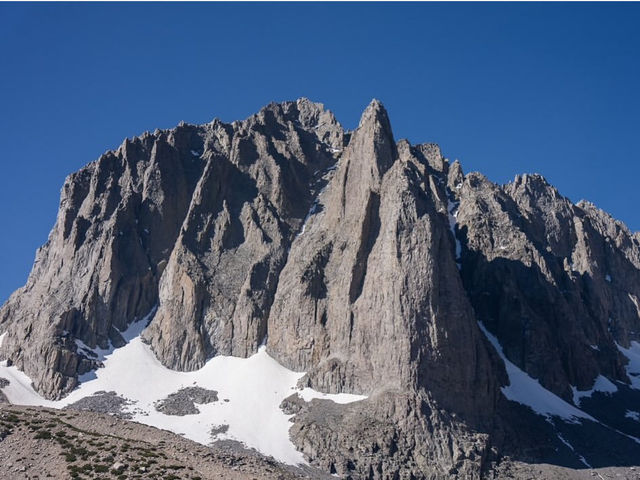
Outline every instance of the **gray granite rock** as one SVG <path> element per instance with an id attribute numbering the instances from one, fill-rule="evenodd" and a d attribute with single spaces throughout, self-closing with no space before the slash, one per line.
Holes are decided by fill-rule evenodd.
<path id="1" fill-rule="evenodd" d="M 640 244 L 625 226 L 585 201 L 575 205 L 538 175 L 519 175 L 512 183 L 499 187 L 478 174 L 473 173 L 466 176 L 461 188 L 456 192 L 459 200 L 458 224 L 463 242 L 462 277 L 477 316 L 498 338 L 508 358 L 550 390 L 572 402 L 571 386 L 588 391 L 599 374 L 613 381 L 630 382 L 624 367 L 627 361 L 616 346 L 628 347 L 631 341 L 640 341 L 640 310 L 637 305 L 640 297 Z"/>
<path id="2" fill-rule="evenodd" d="M 269 105 L 242 122 L 185 125 L 128 140 L 68 178 L 63 188 L 57 221 L 46 244 L 39 250 L 28 282 L 0 310 L 0 332 L 7 334 L 0 349 L 0 357 L 29 374 L 37 391 L 49 398 L 60 398 L 76 387 L 78 375 L 100 367 L 99 357 L 78 346 L 77 339 L 91 348 L 124 345 L 122 332 L 135 320 L 152 313 L 143 337 L 165 367 L 181 370 L 196 370 L 215 355 L 250 356 L 264 343 L 270 355 L 292 370 L 305 371 L 304 384 L 325 392 L 365 394 L 369 399 L 347 405 L 289 397 L 282 406 L 294 415 L 290 438 L 312 463 L 344 478 L 480 478 L 506 458 L 563 463 L 573 467 L 580 458 L 560 440 L 568 438 L 603 463 L 609 457 L 622 464 L 640 456 L 637 445 L 621 434 L 638 435 L 632 419 L 622 418 L 640 399 L 628 385 L 627 360 L 618 349 L 640 340 L 640 236 L 588 202 L 572 203 L 538 175 L 523 175 L 506 185 L 496 185 L 477 172 L 465 175 L 459 162 L 448 162 L 437 145 L 395 141 L 385 107 L 373 100 L 353 132 L 346 132 L 324 106 L 305 100 Z M 599 374 L 620 385 L 613 420 L 600 397 L 585 404 L 591 415 L 616 429 L 585 421 L 584 433 L 594 440 L 585 443 L 578 429 L 553 424 L 522 405 L 507 401 L 499 388 L 508 384 L 504 363 L 478 327 L 478 321 L 497 337 L 507 358 L 549 390 L 572 403 L 572 387 L 588 391 Z M 160 403 L 159 408 L 178 414 L 197 413 L 198 393 L 181 391 Z"/>
<path id="3" fill-rule="evenodd" d="M 108 392 L 100 391 L 90 396 L 80 399 L 64 408 L 71 410 L 89 411 L 99 413 L 109 414 L 124 419 L 130 419 L 134 416 L 125 408 L 131 403 L 129 401 L 113 391 Z"/>
<path id="4" fill-rule="evenodd" d="M 196 414 L 200 413 L 196 404 L 206 404 L 218 401 L 218 396 L 216 391 L 205 389 L 201 387 L 185 387 L 171 394 L 166 398 L 159 401 L 155 405 L 155 409 L 167 415 L 171 415 L 180 416 Z"/>

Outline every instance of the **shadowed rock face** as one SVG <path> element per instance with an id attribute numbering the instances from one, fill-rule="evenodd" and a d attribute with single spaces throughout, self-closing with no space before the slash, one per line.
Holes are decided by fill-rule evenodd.
<path id="1" fill-rule="evenodd" d="M 291 438 L 312 462 L 348 478 L 476 478 L 503 454 L 531 461 L 557 461 L 560 429 L 500 395 L 500 387 L 509 383 L 502 362 L 477 325 L 480 320 L 498 339 L 508 359 L 554 393 L 572 402 L 572 387 L 589 391 L 598 375 L 629 385 L 623 348 L 640 339 L 640 238 L 591 204 L 573 204 L 538 175 L 525 175 L 502 187 L 477 174 L 464 175 L 458 162 L 449 164 L 435 144 L 412 145 L 395 141 L 385 108 L 375 100 L 365 109 L 357 129 L 347 133 L 322 105 L 303 100 L 270 105 L 243 122 L 185 125 L 131 139 L 68 178 L 62 190 L 59 215 L 47 243 L 39 250 L 29 281 L 0 309 L 0 332 L 6 333 L 0 355 L 29 375 L 40 394 L 57 399 L 76 387 L 78 375 L 99 367 L 99 362 L 78 347 L 77 339 L 90 347 L 122 346 L 126 326 L 157 308 L 143 336 L 164 366 L 180 370 L 196 370 L 215 355 L 250 356 L 264 343 L 272 356 L 291 369 L 308 372 L 306 383 L 320 391 L 368 394 L 370 399 L 346 406 L 315 400 L 308 404 L 293 396 L 283 405 L 296 415 Z M 626 388 L 617 409 L 639 402 L 638 391 Z M 636 431 L 616 422 L 616 429 L 632 434 Z M 634 445 L 624 445 L 631 456 L 639 453 Z M 596 400 L 589 413 L 600 419 Z"/>
<path id="2" fill-rule="evenodd" d="M 478 318 L 497 334 L 508 358 L 555 393 L 571 402 L 571 386 L 588 391 L 599 374 L 614 381 L 629 382 L 624 366 L 627 362 L 615 345 L 629 346 L 630 340 L 640 341 L 638 299 L 640 295 L 640 250 L 637 238 L 622 224 L 586 202 L 574 205 L 539 175 L 519 175 L 512 183 L 498 187 L 476 173 L 466 176 L 457 192 L 460 203 L 458 211 L 459 232 L 463 238 L 462 277 Z"/>

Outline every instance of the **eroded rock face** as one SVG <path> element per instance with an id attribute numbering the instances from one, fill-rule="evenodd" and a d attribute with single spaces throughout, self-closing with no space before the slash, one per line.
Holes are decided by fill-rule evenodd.
<path id="1" fill-rule="evenodd" d="M 227 128 L 220 148 L 212 145 L 205 168 L 197 184 L 188 210 L 159 287 L 159 309 L 145 336 L 164 363 L 172 368 L 189 370 L 201 367 L 207 359 L 217 354 L 247 356 L 255 352 L 265 338 L 270 305 L 292 239 L 313 199 L 309 186 L 315 173 L 336 162 L 332 152 L 342 146 L 342 130 L 330 112 L 325 112 L 320 105 L 300 101 L 294 104 L 272 105 L 246 121 Z"/>
<path id="2" fill-rule="evenodd" d="M 306 403 L 295 395 L 285 400 L 282 405 L 286 412 L 295 414 L 290 434 L 294 442 L 311 462 L 325 471 L 346 479 L 427 478 L 437 479 L 452 478 L 480 478 L 491 451 L 488 434 L 473 429 L 446 413 L 429 407 L 434 404 L 433 400 L 421 394 L 395 391 L 375 396 L 366 401 L 347 405 L 339 405 L 327 400 L 316 400 Z"/>
<path id="3" fill-rule="evenodd" d="M 585 201 L 574 205 L 539 175 L 519 175 L 513 182 L 502 187 L 493 184 L 479 174 L 468 174 L 456 191 L 460 204 L 457 215 L 459 232 L 464 246 L 462 258 L 462 278 L 479 320 L 498 336 L 508 358 L 553 392 L 571 402 L 571 386 L 588 391 L 599 374 L 614 381 L 629 382 L 624 366 L 628 362 L 620 353 L 616 344 L 628 347 L 631 340 L 640 340 L 640 312 L 636 306 L 640 297 L 640 244 L 626 227 Z"/>
<path id="4" fill-rule="evenodd" d="M 346 478 L 477 478 L 504 453 L 533 461 L 552 458 L 561 446 L 553 426 L 520 405 L 506 401 L 499 388 L 509 383 L 502 362 L 477 325 L 481 321 L 498 339 L 508 359 L 548 389 L 571 403 L 573 388 L 589 390 L 599 375 L 629 385 L 625 358 L 618 349 L 640 339 L 640 237 L 589 203 L 573 204 L 538 175 L 526 175 L 505 186 L 495 185 L 478 173 L 464 174 L 459 162 L 449 163 L 435 144 L 412 145 L 395 139 L 385 108 L 375 100 L 366 109 L 356 130 L 347 133 L 324 106 L 303 100 L 270 105 L 243 122 L 185 125 L 131 139 L 66 179 L 57 220 L 47 243 L 39 250 L 29 281 L 0 309 L 0 332 L 5 333 L 0 356 L 30 375 L 38 392 L 51 399 L 63 396 L 76 386 L 78 376 L 100 366 L 98 361 L 78 346 L 77 339 L 90 347 L 122 346 L 126 326 L 154 311 L 143 337 L 165 367 L 182 370 L 196 370 L 215 355 L 250 356 L 265 342 L 269 353 L 284 366 L 307 373 L 305 383 L 324 392 L 366 394 L 370 399 L 348 405 L 290 397 L 283 406 L 296 415 L 290 436 L 311 462 Z M 628 388 L 626 403 L 639 398 Z"/>
<path id="5" fill-rule="evenodd" d="M 373 102 L 367 109 L 305 225 L 304 232 L 295 239 L 281 275 L 271 311 L 268 334 L 268 348 L 279 360 L 292 369 L 309 371 L 311 386 L 325 391 L 362 393 L 377 390 L 418 390 L 426 385 L 442 406 L 474 416 L 481 411 L 490 412 L 496 385 L 486 349 L 481 339 L 455 265 L 453 241 L 448 225 L 446 187 L 420 152 L 403 142 L 396 148 L 386 113 L 380 104 Z M 471 399 L 462 392 L 477 392 Z"/>
<path id="6" fill-rule="evenodd" d="M 95 361 L 80 353 L 74 340 L 79 339 L 91 347 L 124 344 L 120 333 L 129 323 L 146 315 L 157 302 L 159 280 L 176 240 L 198 179 L 204 167 L 202 161 L 189 154 L 190 149 L 202 148 L 202 137 L 215 130 L 214 126 L 196 127 L 184 126 L 176 129 L 125 141 L 117 151 L 107 153 L 67 179 L 62 190 L 58 218 L 46 244 L 37 253 L 35 263 L 27 284 L 13 295 L 0 311 L 0 323 L 8 330 L 2 346 L 2 355 L 31 377 L 37 390 L 48 397 L 55 398 L 65 394 L 76 385 L 76 377 L 98 366 Z"/>
<path id="7" fill-rule="evenodd" d="M 63 188 L 58 218 L 47 243 L 40 249 L 27 285 L 13 295 L 0 312 L 0 323 L 7 332 L 1 354 L 29 375 L 39 393 L 56 399 L 74 388 L 78 376 L 100 365 L 77 350 L 75 338 L 92 347 L 120 346 L 123 342 L 120 332 L 159 305 L 146 337 L 164 364 L 177 369 L 196 369 L 215 354 L 250 355 L 264 339 L 270 302 L 289 244 L 313 199 L 308 187 L 314 172 L 336 162 L 332 152 L 342 146 L 343 132 L 334 117 L 320 105 L 302 100 L 268 107 L 243 122 L 227 125 L 217 121 L 201 126 L 186 125 L 125 141 L 117 151 L 108 153 L 67 179 Z"/>

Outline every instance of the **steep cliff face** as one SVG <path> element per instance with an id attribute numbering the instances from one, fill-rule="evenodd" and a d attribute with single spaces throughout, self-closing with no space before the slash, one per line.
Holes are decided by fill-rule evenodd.
<path id="1" fill-rule="evenodd" d="M 246 121 L 223 129 L 219 141 L 205 145 L 206 164 L 196 187 L 159 287 L 159 308 L 145 336 L 163 363 L 172 368 L 189 370 L 201 367 L 207 359 L 217 354 L 248 356 L 266 339 L 268 317 L 279 277 L 292 241 L 314 199 L 314 174 L 336 163 L 335 152 L 342 148 L 344 132 L 331 113 L 307 101 L 300 101 L 295 104 L 271 105 Z"/>
<path id="2" fill-rule="evenodd" d="M 479 174 L 469 174 L 456 190 L 460 203 L 458 214 L 459 230 L 464 246 L 462 258 L 462 277 L 479 320 L 498 336 L 508 358 L 553 392 L 570 401 L 572 397 L 572 386 L 582 391 L 590 390 L 599 375 L 627 384 L 630 380 L 625 369 L 628 360 L 621 354 L 618 345 L 628 348 L 631 341 L 639 341 L 640 321 L 637 304 L 640 293 L 640 244 L 627 228 L 590 204 L 584 202 L 574 205 L 539 175 L 522 175 L 503 187 L 492 184 Z"/>
<path id="3" fill-rule="evenodd" d="M 184 126 L 170 132 L 160 132 L 125 141 L 117 151 L 108 153 L 68 178 L 62 190 L 58 218 L 46 244 L 38 251 L 33 270 L 25 287 L 15 293 L 0 311 L 0 321 L 8 330 L 3 346 L 3 355 L 33 378 L 37 389 L 49 398 L 63 395 L 75 386 L 77 376 L 97 367 L 94 360 L 78 352 L 76 338 L 93 347 L 123 344 L 120 332 L 132 321 L 147 315 L 157 301 L 159 279 L 178 235 L 181 224 L 202 169 L 201 161 L 187 152 L 202 145 L 199 133 L 205 129 Z"/>
<path id="4" fill-rule="evenodd" d="M 380 104 L 374 102 L 369 106 L 324 189 L 310 210 L 304 229 L 295 239 L 280 278 L 269 320 L 268 349 L 288 367 L 308 371 L 312 386 L 327 391 L 371 392 L 375 390 L 417 389 L 425 385 L 445 406 L 470 413 L 491 405 L 495 384 L 487 352 L 483 344 L 455 265 L 453 239 L 448 226 L 446 186 L 437 172 L 429 173 L 430 165 L 420 151 L 403 142 L 396 147 L 386 113 Z M 460 395 L 471 391 L 477 392 L 473 399 Z"/>
<path id="5" fill-rule="evenodd" d="M 601 452 L 620 447 L 606 435 L 640 435 L 633 421 L 621 420 L 640 399 L 640 374 L 630 362 L 630 350 L 640 339 L 640 238 L 590 203 L 573 204 L 538 175 L 524 175 L 506 186 L 495 185 L 478 173 L 464 174 L 458 161 L 450 165 L 435 144 L 412 145 L 395 139 L 385 108 L 374 100 L 363 114 L 357 129 L 347 133 L 324 106 L 304 100 L 269 105 L 243 122 L 184 125 L 129 140 L 68 178 L 63 188 L 58 218 L 47 243 L 39 250 L 29 281 L 0 309 L 1 356 L 31 377 L 38 392 L 49 398 L 63 397 L 77 385 L 79 376 L 101 366 L 91 348 L 123 345 L 122 333 L 133 321 L 148 316 L 150 323 L 142 335 L 162 364 L 175 370 L 196 370 L 216 355 L 250 356 L 264 343 L 270 355 L 290 369 L 307 372 L 305 384 L 329 393 L 358 393 L 370 399 L 347 406 L 292 396 L 282 406 L 296 415 L 290 437 L 311 462 L 348 478 L 479 478 L 500 455 L 514 455 L 534 461 L 556 461 L 560 448 L 575 461 L 578 456 L 565 440 L 581 436 L 538 409 L 527 398 L 505 393 L 515 369 L 540 388 L 544 397 L 587 409 L 577 415 L 609 443 Z M 622 437 L 627 457 L 640 453 L 630 437 Z M 620 395 L 593 393 L 603 381 Z"/>
<path id="6" fill-rule="evenodd" d="M 406 142 L 395 143 L 387 115 L 380 103 L 373 102 L 365 112 L 333 171 L 326 173 L 327 183 L 310 210 L 303 228 L 295 239 L 280 277 L 268 323 L 268 350 L 289 368 L 307 371 L 309 385 L 324 391 L 372 394 L 367 407 L 337 408 L 329 404 L 294 408 L 298 415 L 292 434 L 306 455 L 333 472 L 380 479 L 397 471 L 407 475 L 443 475 L 455 471 L 470 477 L 479 475 L 488 439 L 476 430 L 488 426 L 495 408 L 498 381 L 456 268 L 454 240 L 449 228 L 446 172 L 433 169 L 427 157 L 440 169 L 446 166 L 438 150 L 430 146 L 415 149 Z M 450 414 L 460 415 L 467 424 L 451 419 Z"/>
<path id="7" fill-rule="evenodd" d="M 0 323 L 8 325 L 8 334 L 2 346 L 5 357 L 33 378 L 37 390 L 49 398 L 64 395 L 76 385 L 77 377 L 98 365 L 78 348 L 76 338 L 92 348 L 122 344 L 120 330 L 159 307 L 147 337 L 163 363 L 177 369 L 195 369 L 216 353 L 246 356 L 255 351 L 265 334 L 270 301 L 290 242 L 313 198 L 308 186 L 314 171 L 335 162 L 332 151 L 342 146 L 342 129 L 331 114 L 319 105 L 303 100 L 268 107 L 246 121 L 227 125 L 215 120 L 203 126 L 186 125 L 125 141 L 117 151 L 108 153 L 67 179 L 62 191 L 59 216 L 47 243 L 39 251 L 27 285 L 11 297 L 0 313 Z"/>

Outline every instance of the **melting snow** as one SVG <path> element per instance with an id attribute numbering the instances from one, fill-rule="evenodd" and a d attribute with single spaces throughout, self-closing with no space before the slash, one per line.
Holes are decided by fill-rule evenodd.
<path id="1" fill-rule="evenodd" d="M 583 464 L 589 468 L 593 468 L 591 466 L 582 455 L 579 455 L 575 450 L 573 446 L 558 432 L 556 432 L 556 434 L 560 441 L 570 449 L 578 458 Z"/>
<path id="2" fill-rule="evenodd" d="M 341 404 L 345 404 L 363 400 L 367 398 L 367 396 L 352 394 L 341 393 L 339 394 L 328 394 L 316 391 L 310 388 L 305 388 L 298 392 L 299 396 L 304 400 L 308 402 L 314 399 L 323 399 L 330 400 L 336 403 Z"/>
<path id="3" fill-rule="evenodd" d="M 311 206 L 303 222 L 302 227 L 300 231 L 296 236 L 300 236 L 304 234 L 306 227 L 306 225 L 311 216 L 313 216 L 317 211 L 318 204 L 319 200 L 319 196 L 318 196 Z"/>
<path id="4" fill-rule="evenodd" d="M 580 406 L 582 397 L 591 397 L 594 392 L 600 392 L 610 394 L 617 392 L 618 388 L 608 379 L 600 374 L 595 380 L 593 386 L 590 390 L 582 391 L 578 390 L 576 387 L 572 387 L 573 395 L 573 401 L 575 405 Z"/>
<path id="5" fill-rule="evenodd" d="M 320 199 L 324 194 L 328 186 L 328 181 L 321 190 L 317 193 L 316 197 L 311 206 L 304 220 L 303 221 L 301 229 L 295 237 L 298 237 L 304 234 L 306 230 L 307 223 L 312 216 L 318 213 L 318 207 L 320 204 Z M 326 178 L 325 176 L 329 173 L 337 169 L 337 162 L 322 171 L 318 170 L 314 172 L 314 176 L 318 176 L 318 173 L 320 178 Z"/>
<path id="6" fill-rule="evenodd" d="M 0 374 L 11 382 L 2 390 L 11 403 L 61 408 L 100 391 L 114 391 L 132 402 L 126 408 L 138 422 L 169 430 L 203 444 L 209 444 L 212 440 L 211 428 L 228 425 L 228 431 L 215 435 L 215 440 L 233 439 L 285 463 L 294 464 L 306 463 L 289 439 L 290 417 L 279 408 L 282 400 L 296 392 L 304 399 L 321 398 L 343 403 L 364 400 L 365 396 L 344 394 L 325 394 L 306 388 L 301 391 L 295 386 L 304 373 L 286 369 L 270 356 L 262 346 L 255 355 L 248 358 L 218 356 L 211 359 L 200 370 L 192 372 L 173 371 L 163 366 L 139 336 L 147 324 L 147 317 L 133 324 L 123 335 L 128 344 L 118 349 L 92 349 L 79 342 L 80 347 L 94 352 L 105 366 L 83 377 L 83 382 L 64 399 L 57 401 L 46 400 L 33 390 L 30 378 L 13 366 L 8 368 L 5 362 L 0 363 Z M 153 408 L 156 402 L 181 389 L 195 385 L 217 391 L 220 401 L 196 406 L 200 414 L 181 416 L 164 415 Z"/>
<path id="7" fill-rule="evenodd" d="M 636 308 L 639 319 L 640 317 L 640 304 L 636 296 L 630 293 L 628 293 L 628 296 L 630 299 L 634 304 Z"/>
<path id="8" fill-rule="evenodd" d="M 461 267 L 461 252 L 462 250 L 461 243 L 456 234 L 457 217 L 459 202 L 453 202 L 450 200 L 448 200 L 448 205 L 447 209 L 450 229 L 453 235 L 455 242 L 455 260 L 459 270 Z"/>
<path id="9" fill-rule="evenodd" d="M 636 421 L 640 422 L 640 412 L 629 410 L 627 410 L 625 414 L 625 418 L 629 418 Z"/>
<path id="10" fill-rule="evenodd" d="M 488 331 L 482 323 L 478 322 L 480 328 L 496 350 L 504 362 L 509 379 L 509 385 L 501 388 L 506 398 L 530 407 L 536 413 L 549 419 L 554 415 L 572 423 L 578 423 L 580 418 L 596 421 L 593 417 L 573 406 L 546 389 L 535 379 L 531 377 L 507 359 L 496 337 Z"/>
<path id="11" fill-rule="evenodd" d="M 631 388 L 640 390 L 640 343 L 632 340 L 631 346 L 627 349 L 616 343 L 618 349 L 629 361 L 625 368 L 626 368 L 626 372 L 631 381 Z"/>

